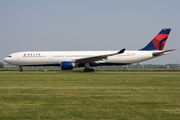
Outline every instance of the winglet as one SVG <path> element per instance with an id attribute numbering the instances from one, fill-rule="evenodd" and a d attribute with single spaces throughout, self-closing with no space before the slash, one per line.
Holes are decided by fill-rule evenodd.
<path id="1" fill-rule="evenodd" d="M 124 53 L 125 49 L 126 48 L 123 49 L 118 52 L 117 53 L 117 54 L 121 54 Z"/>

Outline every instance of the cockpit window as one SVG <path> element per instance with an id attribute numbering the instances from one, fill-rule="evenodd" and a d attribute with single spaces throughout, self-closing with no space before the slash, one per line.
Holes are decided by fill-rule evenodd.
<path id="1" fill-rule="evenodd" d="M 6 56 L 9 57 L 13 57 L 11 56 Z"/>

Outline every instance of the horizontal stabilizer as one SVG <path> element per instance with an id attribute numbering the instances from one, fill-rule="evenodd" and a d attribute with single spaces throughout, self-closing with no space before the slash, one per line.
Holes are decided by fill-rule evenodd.
<path id="1" fill-rule="evenodd" d="M 163 51 L 159 52 L 155 52 L 151 54 L 155 57 L 167 54 L 172 51 L 176 50 L 177 49 L 172 49 L 170 50 Z"/>

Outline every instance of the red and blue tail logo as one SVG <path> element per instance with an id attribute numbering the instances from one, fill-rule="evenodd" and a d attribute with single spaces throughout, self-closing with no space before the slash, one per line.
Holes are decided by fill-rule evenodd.
<path id="1" fill-rule="evenodd" d="M 157 36 L 145 47 L 139 50 L 163 50 L 164 47 L 168 37 L 171 30 L 172 29 L 162 29 L 158 35 L 157 33 Z"/>

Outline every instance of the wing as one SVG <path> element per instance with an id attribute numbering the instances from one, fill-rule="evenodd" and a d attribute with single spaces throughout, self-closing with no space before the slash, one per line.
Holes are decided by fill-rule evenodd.
<path id="1" fill-rule="evenodd" d="M 119 52 L 111 54 L 108 54 L 96 56 L 89 57 L 77 59 L 76 58 L 75 63 L 80 63 L 78 64 L 83 63 L 93 63 L 93 62 L 105 59 L 107 59 L 107 57 L 115 55 L 124 53 L 125 49 L 120 50 Z"/>
<path id="2" fill-rule="evenodd" d="M 152 53 L 154 57 L 155 57 L 167 54 L 172 51 L 177 50 L 175 49 L 170 49 L 172 50 L 168 50 L 160 52 L 156 52 Z"/>

